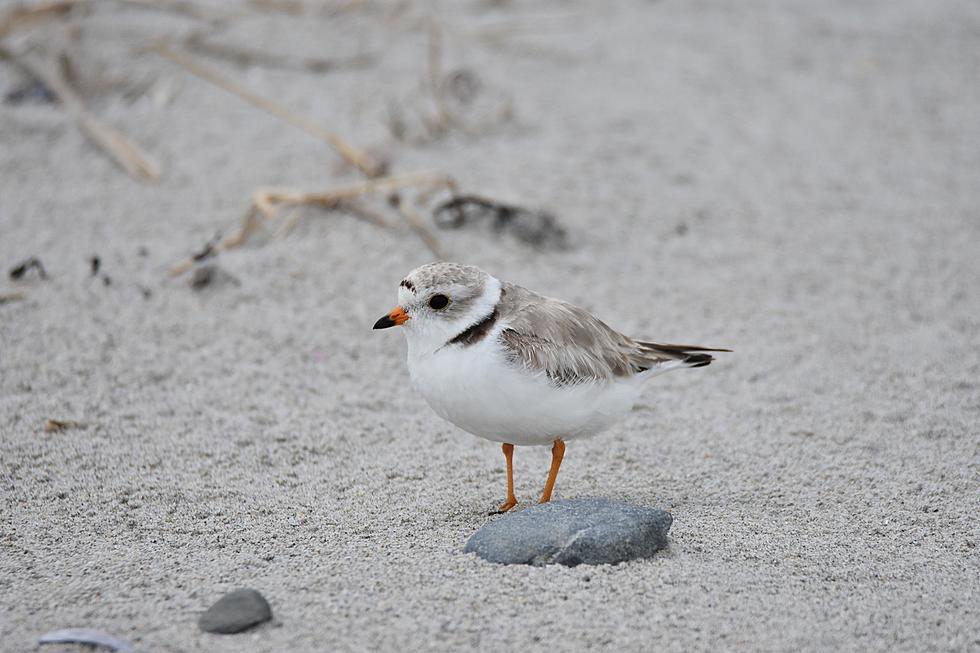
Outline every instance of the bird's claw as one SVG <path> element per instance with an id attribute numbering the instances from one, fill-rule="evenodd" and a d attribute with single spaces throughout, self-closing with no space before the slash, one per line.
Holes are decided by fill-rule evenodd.
<path id="1" fill-rule="evenodd" d="M 504 502 L 497 510 L 489 512 L 489 515 L 496 515 L 505 513 L 514 507 L 517 503 L 516 499 L 510 499 Z"/>

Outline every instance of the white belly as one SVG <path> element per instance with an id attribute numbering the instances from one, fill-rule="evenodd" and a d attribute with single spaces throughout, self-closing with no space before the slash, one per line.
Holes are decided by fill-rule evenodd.
<path id="1" fill-rule="evenodd" d="M 416 357 L 409 355 L 408 366 L 413 383 L 436 413 L 465 431 L 490 440 L 522 445 L 550 445 L 557 437 L 565 440 L 595 435 L 625 417 L 630 411 L 640 391 L 640 383 L 636 378 L 556 388 L 543 376 L 536 376 L 508 365 L 494 348 L 492 339 L 488 338 L 469 347 L 449 346 L 431 355 Z"/>

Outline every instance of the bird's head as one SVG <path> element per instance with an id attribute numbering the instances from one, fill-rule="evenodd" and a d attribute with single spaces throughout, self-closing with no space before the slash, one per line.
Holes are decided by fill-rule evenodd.
<path id="1" fill-rule="evenodd" d="M 374 324 L 374 329 L 383 329 L 398 326 L 404 327 L 410 348 L 419 348 L 419 352 L 434 351 L 454 337 L 491 314 L 500 296 L 501 285 L 498 280 L 477 267 L 453 263 L 439 262 L 421 266 L 413 270 L 400 282 L 398 290 L 398 305 Z"/>

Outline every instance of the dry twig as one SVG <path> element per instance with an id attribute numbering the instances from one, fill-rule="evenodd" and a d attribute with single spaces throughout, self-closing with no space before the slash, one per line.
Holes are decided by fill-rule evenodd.
<path id="1" fill-rule="evenodd" d="M 278 205 L 296 206 L 301 205 L 314 205 L 332 209 L 344 208 L 359 217 L 379 226 L 387 226 L 379 216 L 374 216 L 361 205 L 352 203 L 351 200 L 373 192 L 390 191 L 400 188 L 417 186 L 424 189 L 434 187 L 444 187 L 455 193 L 455 184 L 451 178 L 441 175 L 419 174 L 383 178 L 357 185 L 324 193 L 313 193 L 291 190 L 258 190 L 253 195 L 253 205 L 268 218 L 274 217 Z M 434 255 L 441 259 L 445 258 L 444 252 L 437 238 L 418 213 L 399 199 L 394 205 L 411 227 Z M 288 225 L 289 231 L 294 226 L 294 222 Z"/>
<path id="2" fill-rule="evenodd" d="M 357 201 L 361 197 L 374 193 L 389 192 L 400 188 L 415 187 L 424 190 L 440 187 L 445 188 L 455 195 L 456 184 L 449 176 L 427 173 L 420 173 L 381 178 L 327 192 L 308 192 L 292 189 L 258 189 L 253 193 L 251 204 L 238 231 L 225 239 L 209 243 L 201 253 L 182 261 L 171 268 L 170 277 L 176 277 L 191 269 L 200 259 L 243 245 L 258 228 L 262 218 L 269 220 L 275 217 L 281 207 L 293 207 L 314 206 L 334 210 L 343 210 L 380 228 L 390 227 L 384 219 Z M 436 256 L 443 257 L 439 241 L 417 213 L 410 217 L 402 212 L 409 224 Z M 295 225 L 298 214 L 292 213 L 277 234 L 283 238 Z"/>
<path id="3" fill-rule="evenodd" d="M 308 192 L 291 189 L 258 189 L 253 195 L 253 204 L 267 217 L 273 217 L 276 211 L 276 205 L 316 205 L 328 208 L 334 208 L 341 202 L 377 192 L 391 191 L 399 188 L 412 187 L 426 188 L 443 186 L 451 190 L 456 189 L 452 179 L 444 175 L 428 173 L 419 173 L 385 177 L 327 192 Z"/>
<path id="4" fill-rule="evenodd" d="M 357 149 L 350 145 L 339 136 L 321 128 L 307 119 L 297 115 L 282 105 L 257 94 L 235 82 L 213 69 L 196 62 L 188 57 L 169 48 L 163 44 L 158 44 L 152 49 L 164 58 L 196 75 L 245 100 L 258 108 L 271 114 L 329 144 L 349 163 L 370 178 L 377 177 L 384 173 L 384 165 L 377 161 L 366 152 Z"/>
<path id="5" fill-rule="evenodd" d="M 105 124 L 88 110 L 78 95 L 62 75 L 63 66 L 56 66 L 54 70 L 26 58 L 20 57 L 0 46 L 0 57 L 13 61 L 31 76 L 39 81 L 51 90 L 69 114 L 71 114 L 90 141 L 101 149 L 121 167 L 135 177 L 146 180 L 154 181 L 159 178 L 160 172 L 158 165 L 134 143 L 119 131 Z"/>
<path id="6" fill-rule="evenodd" d="M 277 69 L 307 71 L 315 73 L 323 73 L 333 69 L 344 68 L 350 69 L 364 67 L 374 61 L 375 57 L 367 54 L 356 55 L 347 59 L 335 60 L 320 58 L 292 56 L 259 51 L 237 46 L 209 41 L 202 33 L 190 35 L 184 42 L 186 48 L 204 55 L 229 61 L 242 66 L 254 65 Z"/>
<path id="7" fill-rule="evenodd" d="M 283 239 L 292 233 L 302 217 L 304 208 L 301 204 L 292 209 L 283 221 L 276 233 L 276 238 Z"/>
<path id="8" fill-rule="evenodd" d="M 219 23 L 232 16 L 229 14 L 219 13 L 209 8 L 203 7 L 187 0 L 116 0 L 117 2 L 143 8 L 178 14 L 191 18 L 212 23 Z"/>
<path id="9" fill-rule="evenodd" d="M 442 49 L 441 32 L 433 20 L 429 26 L 428 68 L 429 72 L 429 82 L 436 107 L 438 118 L 436 128 L 442 131 L 448 130 L 452 125 L 454 121 L 444 94 L 443 74 L 441 65 Z"/>
<path id="10" fill-rule="evenodd" d="M 48 0 L 32 6 L 14 8 L 0 17 L 0 39 L 19 29 L 36 24 L 46 19 L 62 16 L 74 8 L 85 5 L 94 6 L 93 0 Z M 173 13 L 216 24 L 222 21 L 227 16 L 199 6 L 188 0 L 114 0 L 120 4 Z"/>
<path id="11" fill-rule="evenodd" d="M 223 239 L 217 239 L 206 244 L 202 251 L 173 266 L 168 274 L 172 277 L 177 277 L 190 269 L 201 260 L 211 257 L 222 251 L 235 248 L 244 244 L 258 229 L 260 225 L 260 215 L 257 207 L 253 205 L 246 213 L 238 230 L 233 234 Z"/>
<path id="12" fill-rule="evenodd" d="M 70 420 L 66 420 L 48 419 L 43 428 L 44 432 L 48 433 L 59 432 L 70 429 L 84 428 L 85 424 L 81 422 Z"/>
<path id="13" fill-rule="evenodd" d="M 66 13 L 86 0 L 51 0 L 29 7 L 15 7 L 0 18 L 0 39 L 18 29 L 38 22 L 42 20 Z"/>

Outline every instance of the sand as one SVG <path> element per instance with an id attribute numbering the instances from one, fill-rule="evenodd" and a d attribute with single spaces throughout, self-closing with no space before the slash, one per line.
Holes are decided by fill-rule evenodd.
<path id="1" fill-rule="evenodd" d="M 328 189 L 360 181 L 324 144 L 136 47 L 201 28 L 198 21 L 129 6 L 75 16 L 72 42 L 60 20 L 7 39 L 51 53 L 67 43 L 81 78 L 126 81 L 92 88 L 85 96 L 93 111 L 156 156 L 164 173 L 158 185 L 135 182 L 89 144 L 57 106 L 0 104 L 0 294 L 23 293 L 0 308 L 0 649 L 29 652 L 40 633 L 69 626 L 98 628 L 132 640 L 140 651 L 583 650 L 962 651 L 980 648 L 980 482 L 980 214 L 980 7 L 975 2 L 631 2 L 413 4 L 398 12 L 374 2 L 334 16 L 293 17 L 243 6 L 222 38 L 275 52 L 332 58 L 372 55 L 369 63 L 316 74 L 203 60 L 357 144 L 391 156 L 393 172 L 450 171 L 466 191 L 554 212 L 570 232 L 571 250 L 541 253 L 481 229 L 439 233 L 453 259 L 479 265 L 500 277 L 580 304 L 631 336 L 734 348 L 713 366 L 658 377 L 627 421 L 597 439 L 570 444 L 555 496 L 603 496 L 669 510 L 675 516 L 668 550 L 655 558 L 611 567 L 499 567 L 460 552 L 505 490 L 500 450 L 439 420 L 409 385 L 402 334 L 369 328 L 393 304 L 399 279 L 432 256 L 406 226 L 384 231 L 349 216 L 309 211 L 287 238 L 263 236 L 214 260 L 232 279 L 197 292 L 166 271 L 215 235 L 234 231 L 256 186 Z M 390 107 L 426 108 L 428 16 L 442 27 L 444 67 L 474 71 L 487 107 L 512 102 L 512 120 L 424 143 L 397 142 L 387 129 Z M 272 605 L 277 622 L 238 636 L 203 635 L 195 620 L 222 592 L 256 587 Z M 517 495 L 529 506 L 544 483 L 547 449 L 516 450 Z M 29 256 L 39 256 L 51 278 L 9 281 L 5 271 Z M 15 68 L 0 63 L 0 90 L 20 83 Z M 82 422 L 82 427 L 45 433 L 48 418 Z M 89 274 L 94 254 L 111 284 Z"/>

